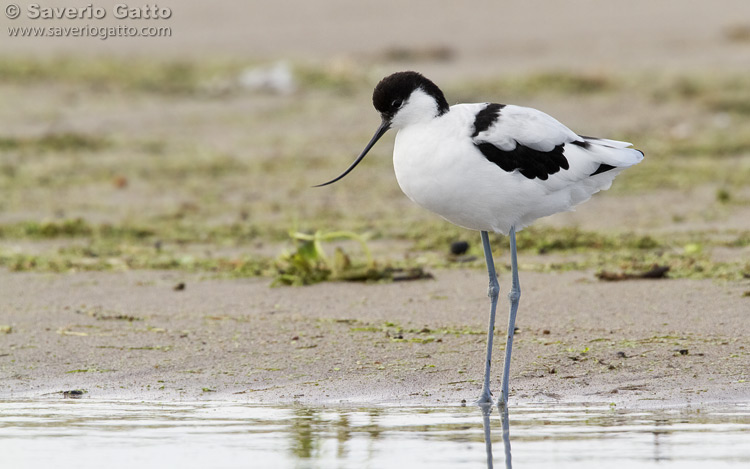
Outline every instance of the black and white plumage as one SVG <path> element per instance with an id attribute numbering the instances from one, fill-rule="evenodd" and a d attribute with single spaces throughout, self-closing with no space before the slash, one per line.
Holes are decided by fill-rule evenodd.
<path id="1" fill-rule="evenodd" d="M 510 236 L 513 283 L 511 291 L 511 309 L 501 403 L 507 403 L 509 365 L 516 311 L 520 294 L 518 282 L 514 233 L 539 218 L 570 210 L 599 191 L 609 188 L 613 180 L 622 170 L 641 161 L 644 153 L 629 147 L 631 143 L 580 136 L 549 115 L 532 108 L 491 103 L 480 103 L 449 105 L 441 90 L 432 82 L 416 72 L 399 72 L 384 78 L 375 88 L 372 101 L 383 121 L 364 150 L 342 175 L 322 185 L 335 182 L 347 175 L 364 157 L 377 140 L 390 128 L 397 129 L 393 158 L 395 174 L 402 190 L 411 200 L 457 225 L 481 232 L 490 279 L 491 312 L 484 386 L 479 403 L 490 402 L 489 377 L 495 309 L 497 301 L 497 283 L 487 232 L 497 232 Z"/>

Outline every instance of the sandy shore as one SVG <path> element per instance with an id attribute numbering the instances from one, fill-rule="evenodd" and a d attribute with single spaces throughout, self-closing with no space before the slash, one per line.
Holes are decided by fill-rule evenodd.
<path id="1" fill-rule="evenodd" d="M 12 330 L 0 336 L 4 350 L 0 356 L 1 398 L 34 398 L 59 395 L 62 390 L 84 389 L 91 398 L 158 399 L 223 399 L 253 402 L 451 404 L 474 400 L 480 390 L 487 310 L 484 273 L 478 270 L 436 270 L 434 280 L 387 284 L 326 284 L 301 288 L 269 288 L 267 280 L 208 280 L 171 272 L 87 273 L 66 275 L 0 274 L 0 309 Z M 750 397 L 747 304 L 741 285 L 705 281 L 675 280 L 600 282 L 588 273 L 543 274 L 522 271 L 523 295 L 511 373 L 511 401 L 613 402 L 623 406 L 644 406 L 725 401 L 746 401 Z M 499 386 L 505 315 L 502 307 L 492 382 Z"/>

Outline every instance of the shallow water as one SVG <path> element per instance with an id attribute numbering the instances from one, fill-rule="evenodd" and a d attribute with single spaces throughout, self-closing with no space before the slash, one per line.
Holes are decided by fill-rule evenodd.
<path id="1" fill-rule="evenodd" d="M 184 403 L 110 402 L 81 399 L 54 401 L 0 401 L 0 462 L 3 467 L 148 468 L 152 467 L 209 468 L 453 468 L 512 467 L 521 468 L 684 467 L 750 467 L 750 404 L 725 408 L 709 407 L 646 411 L 623 411 L 604 406 L 513 406 L 507 421 L 495 407 L 487 418 L 475 407 L 279 407 L 213 402 Z M 508 424 L 509 432 L 503 432 L 503 423 Z"/>

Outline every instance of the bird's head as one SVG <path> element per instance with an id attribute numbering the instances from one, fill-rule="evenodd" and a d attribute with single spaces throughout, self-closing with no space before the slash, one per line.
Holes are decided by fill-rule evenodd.
<path id="1" fill-rule="evenodd" d="M 377 85 L 373 93 L 373 104 L 375 108 L 381 115 L 381 124 L 368 144 L 347 170 L 332 180 L 315 187 L 329 185 L 341 179 L 354 169 L 379 139 L 391 128 L 400 129 L 421 122 L 433 119 L 449 111 L 449 106 L 442 92 L 434 83 L 417 72 L 407 71 L 395 73 L 384 78 Z"/>
<path id="2" fill-rule="evenodd" d="M 376 87 L 373 93 L 373 104 L 375 108 L 381 115 L 382 121 L 390 123 L 390 127 L 399 129 L 419 122 L 430 120 L 449 111 L 449 106 L 442 92 L 434 83 L 417 72 L 407 71 L 392 74 L 381 80 Z"/>

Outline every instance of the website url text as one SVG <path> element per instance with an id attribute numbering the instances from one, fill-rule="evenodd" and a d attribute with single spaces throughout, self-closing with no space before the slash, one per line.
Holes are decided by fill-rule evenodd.
<path id="1" fill-rule="evenodd" d="M 121 25 L 104 27 L 87 25 L 81 26 L 31 27 L 8 27 L 9 37 L 90 37 L 105 40 L 111 37 L 171 37 L 172 33 L 171 27 L 138 27 Z"/>

